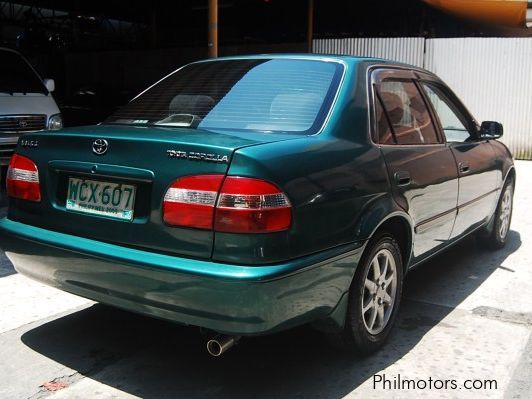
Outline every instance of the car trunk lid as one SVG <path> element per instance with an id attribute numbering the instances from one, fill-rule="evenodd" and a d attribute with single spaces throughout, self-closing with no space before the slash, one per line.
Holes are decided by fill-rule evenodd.
<path id="1" fill-rule="evenodd" d="M 212 230 L 205 230 L 169 227 L 163 222 L 162 203 L 166 192 L 171 183 L 180 177 L 204 174 L 226 174 L 233 154 L 239 148 L 271 142 L 296 138 L 302 136 L 261 133 L 236 133 L 218 132 L 198 129 L 124 126 L 118 125 L 101 125 L 97 126 L 67 129 L 57 132 L 44 132 L 27 135 L 20 141 L 17 153 L 29 158 L 37 164 L 41 186 L 42 202 L 36 203 L 11 199 L 8 217 L 21 222 L 56 231 L 116 244 L 193 257 L 211 258 L 214 237 Z M 84 183 L 84 206 L 93 202 L 87 199 L 94 189 L 95 206 L 101 206 L 103 191 L 107 186 L 107 196 L 112 196 L 114 189 L 124 190 L 124 201 L 114 209 L 121 213 L 125 202 L 126 190 L 135 195 L 130 205 L 132 214 L 119 219 L 114 215 L 92 212 L 71 206 L 81 199 L 73 194 Z"/>

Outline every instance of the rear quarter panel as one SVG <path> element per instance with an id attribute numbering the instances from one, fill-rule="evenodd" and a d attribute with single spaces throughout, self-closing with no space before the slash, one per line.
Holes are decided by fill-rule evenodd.
<path id="1" fill-rule="evenodd" d="M 236 151 L 227 174 L 262 178 L 276 184 L 286 193 L 293 207 L 292 228 L 286 232 L 250 236 L 216 232 L 213 256 L 214 260 L 225 262 L 250 262 L 267 264 L 298 257 L 341 245 L 367 239 L 379 223 L 390 213 L 398 209 L 389 193 L 386 169 L 379 148 L 370 143 L 368 129 L 367 89 L 364 72 L 356 73 L 356 65 L 349 65 L 340 93 L 327 126 L 321 134 L 294 140 L 244 148 Z"/>
<path id="2" fill-rule="evenodd" d="M 287 195 L 293 207 L 293 220 L 291 229 L 286 232 L 256 235 L 242 235 L 223 233 L 215 233 L 214 259 L 221 261 L 243 262 L 256 260 L 260 263 L 269 263 L 301 256 L 336 246 L 353 242 L 365 238 L 365 230 L 360 225 L 371 222 L 364 219 L 366 211 L 377 202 L 387 196 L 387 181 L 380 154 L 377 149 L 343 140 L 325 140 L 315 137 L 289 142 L 272 144 L 247 148 L 237 152 L 229 169 L 229 175 L 259 177 L 277 184 Z"/>

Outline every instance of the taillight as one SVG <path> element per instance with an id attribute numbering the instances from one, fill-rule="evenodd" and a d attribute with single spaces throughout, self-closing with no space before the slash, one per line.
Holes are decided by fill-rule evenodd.
<path id="1" fill-rule="evenodd" d="M 285 194 L 277 187 L 265 181 L 251 178 L 230 176 L 226 178 L 221 189 L 217 205 L 214 227 L 215 231 L 238 233 L 261 233 L 287 230 L 291 224 L 291 205 Z"/>
<path id="2" fill-rule="evenodd" d="M 38 170 L 36 164 L 28 158 L 16 154 L 12 156 L 9 166 L 6 180 L 7 192 L 10 197 L 37 202 L 41 202 L 41 196 Z"/>
<path id="3" fill-rule="evenodd" d="M 168 225 L 205 229 L 213 229 L 219 232 L 244 233 L 266 233 L 287 230 L 291 224 L 291 205 L 287 197 L 279 188 L 272 184 L 262 180 L 250 178 L 229 176 L 224 179 L 224 175 L 199 175 L 181 178 L 175 181 L 168 190 L 164 198 L 163 207 L 163 219 Z"/>
<path id="4" fill-rule="evenodd" d="M 215 205 L 219 190 L 224 177 L 223 175 L 200 175 L 181 178 L 172 183 L 165 195 L 163 205 L 163 218 L 164 222 L 170 225 L 196 228 L 203 229 L 212 229 Z"/>

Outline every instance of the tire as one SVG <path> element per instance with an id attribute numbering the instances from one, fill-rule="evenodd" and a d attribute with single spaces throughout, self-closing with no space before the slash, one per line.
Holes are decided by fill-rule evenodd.
<path id="1" fill-rule="evenodd" d="M 510 228 L 513 211 L 513 201 L 514 187 L 513 180 L 509 179 L 505 184 L 502 190 L 496 210 L 493 216 L 493 221 L 489 224 L 490 228 L 484 230 L 479 234 L 477 238 L 484 247 L 495 250 L 503 248 L 506 244 L 508 237 L 508 233 Z"/>
<path id="2" fill-rule="evenodd" d="M 331 335 L 334 345 L 355 355 L 368 355 L 376 351 L 384 345 L 387 340 L 396 318 L 401 299 L 403 282 L 403 265 L 400 248 L 393 236 L 387 233 L 382 233 L 371 240 L 366 251 L 359 264 L 349 291 L 349 297 L 345 325 L 342 330 Z M 386 279 L 382 277 L 382 273 L 387 261 Z M 376 275 L 375 261 L 378 263 L 380 276 Z M 383 290 L 383 284 L 390 280 L 387 286 Z M 378 281 L 381 287 L 377 287 L 373 281 Z"/>

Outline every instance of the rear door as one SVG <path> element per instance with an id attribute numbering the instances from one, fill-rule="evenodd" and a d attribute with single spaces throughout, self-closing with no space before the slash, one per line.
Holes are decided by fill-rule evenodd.
<path id="1" fill-rule="evenodd" d="M 447 242 L 450 236 L 455 218 L 458 193 L 458 177 L 456 164 L 450 148 L 445 143 L 435 126 L 424 98 L 416 82 L 416 77 L 412 71 L 398 69 L 396 70 L 377 70 L 372 75 L 376 121 L 375 125 L 376 135 L 374 139 L 378 142 L 387 165 L 392 191 L 396 202 L 409 213 L 415 225 L 414 254 L 414 261 L 419 260 Z"/>
<path id="2" fill-rule="evenodd" d="M 421 84 L 437 116 L 439 128 L 445 136 L 458 165 L 459 179 L 458 213 L 452 235 L 452 239 L 476 228 L 486 221 L 493 213 L 497 198 L 497 189 L 498 171 L 494 149 L 487 140 L 477 140 L 477 133 L 478 129 L 474 120 L 456 97 L 447 87 L 436 81 L 423 81 Z"/>

